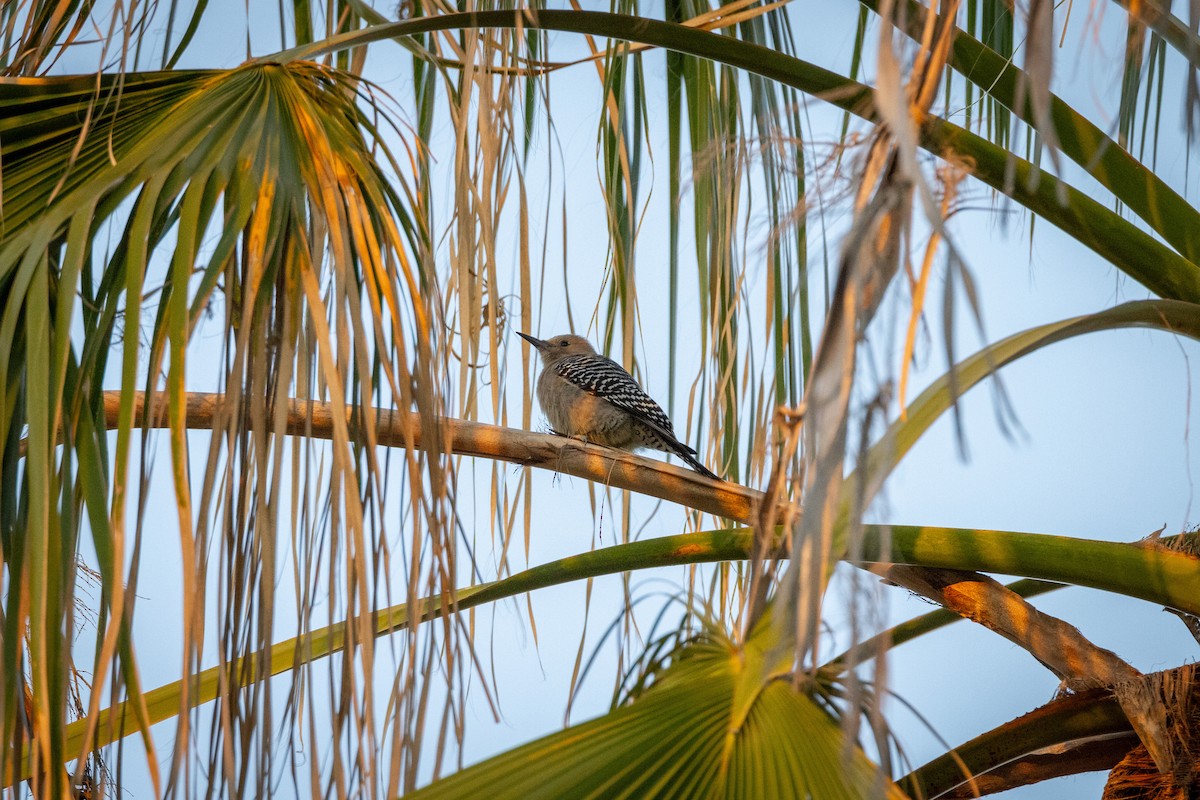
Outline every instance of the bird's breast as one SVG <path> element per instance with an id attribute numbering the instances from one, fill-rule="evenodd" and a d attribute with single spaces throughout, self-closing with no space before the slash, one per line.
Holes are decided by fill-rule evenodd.
<path id="1" fill-rule="evenodd" d="M 546 370 L 540 376 L 537 389 L 539 402 L 552 428 L 560 434 L 585 438 L 588 442 L 619 448 L 638 446 L 636 422 L 628 412 L 617 407 L 605 400 L 581 389 L 552 371 Z"/>

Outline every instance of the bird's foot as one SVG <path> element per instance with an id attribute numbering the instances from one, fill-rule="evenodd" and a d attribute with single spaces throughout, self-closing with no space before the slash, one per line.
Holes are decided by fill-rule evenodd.
<path id="1" fill-rule="evenodd" d="M 577 435 L 568 434 L 554 429 L 555 428 L 550 428 L 550 432 L 555 435 L 563 437 L 577 440 L 585 444 L 589 444 L 591 443 L 585 434 Z"/>

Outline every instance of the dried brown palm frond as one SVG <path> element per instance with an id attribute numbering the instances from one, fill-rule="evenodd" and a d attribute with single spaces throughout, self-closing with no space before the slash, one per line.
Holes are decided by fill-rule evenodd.
<path id="1" fill-rule="evenodd" d="M 894 47 L 894 7 L 884 2 L 877 54 L 877 85 L 874 92 L 874 108 L 881 121 L 859 166 L 854 221 L 844 240 L 834 291 L 805 395 L 805 419 L 802 431 L 805 466 L 802 482 L 796 482 L 791 493 L 802 500 L 805 510 L 790 533 L 795 558 L 781 582 L 781 595 L 798 652 L 805 653 L 813 644 L 820 612 L 820 601 L 832 561 L 845 551 L 846 540 L 834 541 L 834 528 L 845 523 L 850 508 L 849 539 L 854 539 L 855 516 L 864 510 L 865 497 L 856 502 L 841 495 L 857 344 L 875 314 L 903 260 L 915 200 L 938 231 L 942 224 L 917 161 L 918 127 L 929 114 L 948 56 L 958 2 L 948 2 L 926 17 L 926 29 L 914 69 L 905 82 Z"/>

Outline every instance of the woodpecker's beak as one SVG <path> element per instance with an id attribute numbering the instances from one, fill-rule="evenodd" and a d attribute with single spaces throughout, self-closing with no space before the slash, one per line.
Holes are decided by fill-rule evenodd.
<path id="1" fill-rule="evenodd" d="M 527 341 L 536 349 L 540 351 L 542 349 L 546 346 L 546 342 L 522 332 L 517 331 L 518 335 L 525 339 Z"/>

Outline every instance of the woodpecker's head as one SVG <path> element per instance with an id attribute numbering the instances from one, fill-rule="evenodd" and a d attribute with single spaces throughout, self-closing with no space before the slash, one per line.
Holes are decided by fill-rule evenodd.
<path id="1" fill-rule="evenodd" d="M 595 353 L 594 348 L 585 338 L 571 334 L 558 335 L 546 340 L 541 340 L 524 333 L 518 332 L 520 336 L 530 343 L 540 354 L 545 365 L 552 365 L 564 357 L 580 355 L 590 355 Z"/>

